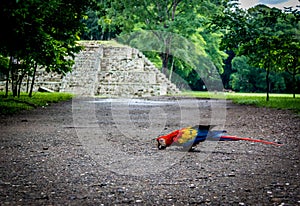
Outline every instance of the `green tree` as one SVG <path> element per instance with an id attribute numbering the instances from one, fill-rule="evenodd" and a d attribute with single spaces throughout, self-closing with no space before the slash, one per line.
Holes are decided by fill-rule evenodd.
<path id="1" fill-rule="evenodd" d="M 82 22 L 87 25 L 86 26 L 85 30 L 81 37 L 82 39 L 89 40 L 109 40 L 116 37 L 117 35 L 121 33 L 124 28 L 122 25 L 123 24 L 122 19 L 125 23 L 127 21 L 119 16 L 117 20 L 115 15 L 112 19 L 108 16 L 110 9 L 106 9 L 111 7 L 111 2 L 109 1 L 99 1 L 97 5 L 97 6 L 94 7 L 88 10 L 87 14 L 83 20 L 82 18 Z"/>
<path id="2" fill-rule="evenodd" d="M 9 78 L 8 80 L 9 72 L 9 60 L 8 58 L 3 56 L 0 53 L 0 80 L 5 79 L 6 83 L 5 89 L 6 93 L 5 91 L 5 97 L 9 96 L 8 95 L 8 94 Z"/>
<path id="3" fill-rule="evenodd" d="M 251 39 L 251 35 L 247 34 L 249 30 L 249 26 L 248 19 L 250 19 L 248 14 L 246 10 L 239 8 L 239 2 L 234 0 L 227 3 L 231 6 L 225 7 L 224 11 L 220 13 L 216 13 L 213 17 L 212 22 L 210 26 L 211 31 L 218 31 L 218 30 L 222 33 L 222 37 L 220 45 L 220 49 L 226 52 L 228 58 L 224 60 L 224 72 L 221 74 L 223 82 L 225 88 L 230 88 L 230 77 L 233 72 L 232 65 L 232 60 L 237 54 L 240 47 L 243 43 L 248 41 Z"/>
<path id="4" fill-rule="evenodd" d="M 172 48 L 173 42 L 175 42 L 173 34 L 177 34 L 188 39 L 196 45 L 198 52 L 202 53 L 202 57 L 211 58 L 217 64 L 217 68 L 222 72 L 222 61 L 219 60 L 224 57 L 224 53 L 218 50 L 218 39 L 220 34 L 217 32 L 210 37 L 210 33 L 206 33 L 206 28 L 211 20 L 211 17 L 214 12 L 221 12 L 224 8 L 220 1 L 213 2 L 208 0 L 169 0 L 165 1 L 157 0 L 129 1 L 131 0 L 119 1 L 101 1 L 102 7 L 106 7 L 107 9 L 106 15 L 102 17 L 102 27 L 119 26 L 122 31 L 128 32 L 132 31 L 151 30 L 154 34 L 163 44 L 163 50 L 160 54 L 162 68 L 162 72 L 167 75 L 168 73 L 172 76 L 172 68 L 178 64 L 178 59 L 172 57 Z M 151 38 L 141 37 L 145 39 L 145 44 L 151 44 Z M 211 55 L 206 51 L 210 51 L 212 49 Z M 170 67 L 171 72 L 167 72 Z"/>
<path id="5" fill-rule="evenodd" d="M 249 61 L 252 65 L 266 70 L 266 89 L 267 95 L 266 100 L 269 101 L 270 83 L 270 72 L 278 69 L 278 61 L 276 57 L 278 54 L 278 46 L 281 42 L 281 39 L 279 35 L 281 31 L 278 27 L 278 23 L 283 16 L 283 12 L 276 8 L 270 8 L 266 6 L 262 5 L 258 5 L 248 11 L 252 18 L 250 23 L 251 29 L 253 36 L 250 41 L 244 43 L 241 48 L 240 53 L 249 56 Z"/>
<path id="6" fill-rule="evenodd" d="M 82 22 L 86 24 L 86 26 L 85 30 L 81 36 L 81 39 L 88 40 L 98 40 L 102 39 L 102 33 L 100 32 L 99 19 L 97 12 L 98 11 L 92 10 L 94 9 L 89 9 L 87 12 L 86 16 L 82 19 Z"/>
<path id="7" fill-rule="evenodd" d="M 230 80 L 230 84 L 233 90 L 237 91 L 246 92 L 258 92 L 264 89 L 264 85 L 259 84 L 263 81 L 262 70 L 260 72 L 260 70 L 256 68 L 251 66 L 247 63 L 248 59 L 246 56 L 238 56 L 233 59 L 232 63 L 232 67 L 235 72 L 231 74 Z"/>
<path id="8" fill-rule="evenodd" d="M 296 81 L 296 77 L 300 72 L 300 60 L 299 56 L 300 46 L 300 37 L 299 39 L 300 33 L 300 12 L 298 9 L 286 8 L 284 16 L 279 23 L 278 26 L 282 32 L 278 35 L 281 40 L 280 44 L 278 46 L 277 59 L 280 59 L 278 64 L 281 69 L 287 71 L 292 77 L 292 87 L 293 97 L 295 98 L 297 84 Z"/>
<path id="9" fill-rule="evenodd" d="M 299 50 L 299 12 L 291 10 L 291 14 L 290 16 L 278 9 L 274 8 L 270 8 L 264 5 L 259 5 L 248 10 L 244 10 L 237 8 L 227 10 L 216 19 L 213 26 L 220 28 L 224 35 L 222 42 L 222 47 L 230 54 L 229 59 L 226 63 L 225 72 L 225 80 L 228 80 L 228 77 L 233 71 L 230 64 L 232 59 L 235 55 L 243 55 L 247 56 L 249 64 L 256 68 L 260 68 L 266 71 L 265 81 L 267 94 L 266 99 L 268 102 L 271 83 L 270 78 L 272 71 L 276 72 L 285 70 L 292 74 L 292 75 L 296 83 L 295 77 L 299 72 L 299 60 L 298 56 Z M 274 78 L 272 73 L 272 78 L 282 82 L 282 78 Z M 232 84 L 232 79 L 236 74 L 231 77 L 231 86 Z"/>
<path id="10" fill-rule="evenodd" d="M 266 71 L 265 81 L 266 83 L 267 101 L 269 100 L 270 84 L 270 75 L 271 71 L 279 70 L 279 60 L 277 57 L 279 53 L 278 46 L 281 42 L 280 34 L 282 32 L 278 26 L 280 21 L 283 17 L 283 13 L 281 10 L 274 8 L 270 8 L 264 5 L 259 5 L 248 10 L 244 10 L 237 8 L 231 10 L 227 10 L 216 23 L 217 27 L 221 27 L 224 33 L 223 44 L 223 48 L 227 50 L 233 50 L 236 55 L 244 55 L 248 57 L 248 61 L 253 67 L 260 68 Z"/>
<path id="11" fill-rule="evenodd" d="M 75 53 L 79 52 L 81 47 L 76 44 L 76 40 L 79 40 L 79 35 L 85 26 L 80 21 L 85 14 L 87 8 L 91 6 L 93 2 L 92 0 L 53 0 L 49 1 L 35 0 L 18 0 L 16 1 L 4 0 L 0 2 L 1 13 L 0 11 L 0 24 L 4 31 L 0 33 L 0 54 L 4 56 L 10 57 L 9 68 L 13 94 L 15 97 L 19 93 L 22 80 L 25 75 L 32 74 L 32 82 L 29 96 L 31 96 L 35 77 L 35 72 L 38 66 L 45 67 L 47 71 L 53 71 L 63 73 L 71 70 Z"/>
<path id="12" fill-rule="evenodd" d="M 250 60 L 245 56 L 238 56 L 233 59 L 232 63 L 232 67 L 235 72 L 231 74 L 230 83 L 231 86 L 233 90 L 237 91 L 246 92 L 262 92 L 266 90 L 266 85 L 264 84 L 264 80 L 267 72 L 259 68 L 254 67 L 248 64 L 248 60 Z M 285 81 L 283 76 L 282 73 L 275 72 L 271 72 L 270 75 L 270 91 L 279 93 L 285 91 L 286 87 Z"/>

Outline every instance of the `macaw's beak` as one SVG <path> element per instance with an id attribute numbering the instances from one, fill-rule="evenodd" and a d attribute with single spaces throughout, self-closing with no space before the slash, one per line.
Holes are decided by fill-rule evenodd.
<path id="1" fill-rule="evenodd" d="M 157 147 L 159 150 L 163 150 L 167 148 L 166 147 L 164 139 L 156 139 L 157 141 Z"/>

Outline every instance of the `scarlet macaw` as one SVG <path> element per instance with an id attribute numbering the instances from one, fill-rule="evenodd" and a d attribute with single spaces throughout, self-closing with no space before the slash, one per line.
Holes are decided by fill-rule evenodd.
<path id="1" fill-rule="evenodd" d="M 257 142 L 279 146 L 283 145 L 282 144 L 268 141 L 241 137 L 226 135 L 226 131 L 222 130 L 210 130 L 210 129 L 215 126 L 211 125 L 195 125 L 197 126 L 183 128 L 179 130 L 176 130 L 166 135 L 160 136 L 156 138 L 157 142 L 157 146 L 159 150 L 163 150 L 172 145 L 178 145 L 190 151 L 193 147 L 197 145 L 201 142 L 208 140 L 209 141 L 237 141 L 241 140 L 246 141 Z"/>

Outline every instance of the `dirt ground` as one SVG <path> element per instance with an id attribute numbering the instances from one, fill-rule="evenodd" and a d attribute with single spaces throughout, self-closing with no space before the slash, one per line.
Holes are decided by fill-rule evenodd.
<path id="1" fill-rule="evenodd" d="M 30 111 L 25 111 L 17 115 L 0 118 L 0 205 L 300 205 L 300 117 L 290 111 L 233 105 L 230 101 L 208 100 L 174 97 L 156 97 L 144 99 L 77 99 Z M 170 147 L 165 150 L 157 150 L 153 138 L 183 127 L 196 125 L 197 124 L 212 124 L 217 125 L 216 129 L 226 129 L 228 134 L 261 139 L 283 143 L 280 147 L 258 143 L 244 142 L 206 142 L 198 146 L 194 152 L 187 152 L 178 147 Z"/>

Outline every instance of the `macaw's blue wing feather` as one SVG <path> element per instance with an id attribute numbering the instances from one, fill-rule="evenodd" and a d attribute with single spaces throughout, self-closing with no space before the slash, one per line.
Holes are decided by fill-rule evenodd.
<path id="1" fill-rule="evenodd" d="M 194 145 L 207 140 L 216 141 L 218 141 L 219 140 L 221 136 L 225 131 L 210 131 L 209 129 L 215 126 L 207 125 L 196 125 L 198 126 L 188 127 L 181 129 L 178 135 L 174 140 L 175 143 L 181 145 Z"/>
<path id="2" fill-rule="evenodd" d="M 220 141 L 222 136 L 222 135 L 226 132 L 222 130 L 220 131 L 207 131 L 199 130 L 198 133 L 197 138 L 196 136 L 195 142 L 196 144 L 207 140 L 210 141 Z"/>

